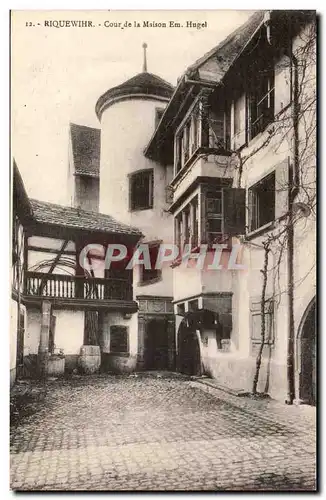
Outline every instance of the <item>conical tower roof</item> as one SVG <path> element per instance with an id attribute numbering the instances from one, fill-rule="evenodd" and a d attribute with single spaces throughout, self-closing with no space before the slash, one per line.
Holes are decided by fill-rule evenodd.
<path id="1" fill-rule="evenodd" d="M 103 112 L 110 104 L 118 98 L 121 98 L 131 96 L 144 96 L 145 98 L 150 96 L 162 98 L 165 100 L 169 100 L 173 93 L 174 89 L 172 85 L 156 75 L 155 75 L 146 71 L 138 74 L 119 85 L 110 89 L 99 98 L 96 104 L 95 110 L 98 117 L 100 119 Z"/>

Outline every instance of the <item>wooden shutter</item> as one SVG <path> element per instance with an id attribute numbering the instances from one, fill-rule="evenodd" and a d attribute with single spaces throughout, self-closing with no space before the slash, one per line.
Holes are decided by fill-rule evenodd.
<path id="1" fill-rule="evenodd" d="M 287 55 L 283 55 L 278 61 L 275 66 L 275 88 L 274 93 L 275 95 L 274 100 L 275 110 L 275 114 L 279 113 L 283 109 L 290 104 L 291 100 L 291 64 L 290 59 Z"/>
<path id="2" fill-rule="evenodd" d="M 234 117 L 234 127 L 233 134 L 234 132 L 233 148 L 237 149 L 244 145 L 246 141 L 246 95 L 247 94 L 243 93 L 235 100 L 233 109 Z"/>
<path id="3" fill-rule="evenodd" d="M 252 189 L 248 189 L 248 230 L 249 232 L 253 230 L 254 228 L 254 211 L 253 213 L 254 208 L 253 204 L 254 196 Z"/>
<path id="4" fill-rule="evenodd" d="M 245 234 L 245 202 L 246 190 L 241 188 L 224 188 L 223 191 L 224 222 L 224 233 L 230 235 L 234 235 Z"/>
<path id="5" fill-rule="evenodd" d="M 287 213 L 289 208 L 289 158 L 287 158 L 277 165 L 275 169 L 275 218 L 277 219 L 281 217 Z"/>

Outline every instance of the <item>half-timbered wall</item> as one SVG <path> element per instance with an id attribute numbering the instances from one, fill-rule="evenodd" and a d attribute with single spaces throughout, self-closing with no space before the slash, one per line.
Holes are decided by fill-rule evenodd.
<path id="1" fill-rule="evenodd" d="M 32 236 L 28 238 L 28 247 L 27 270 L 37 272 L 48 273 L 51 267 L 52 262 L 56 259 L 64 243 L 64 240 L 44 237 L 40 236 Z M 75 275 L 75 269 L 76 257 L 75 252 L 76 250 L 74 242 L 69 241 L 62 253 L 58 262 L 52 271 L 53 274 Z"/>

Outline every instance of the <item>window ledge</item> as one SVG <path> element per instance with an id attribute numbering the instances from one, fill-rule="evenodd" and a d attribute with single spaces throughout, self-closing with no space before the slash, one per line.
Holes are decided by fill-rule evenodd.
<path id="1" fill-rule="evenodd" d="M 208 244 L 205 242 L 203 242 L 199 245 L 194 247 L 191 249 L 190 254 L 193 254 L 200 253 L 200 246 L 201 245 L 208 245 L 207 248 L 207 253 L 214 252 L 217 250 L 214 248 L 212 248 L 212 244 Z M 183 258 L 181 257 L 177 257 L 172 263 L 170 267 L 173 268 L 177 267 L 183 262 Z M 223 248 L 223 252 L 231 252 L 232 250 L 232 245 L 229 245 L 225 248 Z"/>
<path id="2" fill-rule="evenodd" d="M 272 221 L 260 227 L 253 231 L 247 233 L 246 236 L 246 240 L 250 240 L 263 234 L 266 232 L 275 228 L 275 221 Z"/>
<path id="3" fill-rule="evenodd" d="M 223 148 L 219 148 L 203 147 L 201 146 L 196 149 L 188 159 L 182 168 L 176 173 L 175 177 L 171 181 L 170 185 L 173 186 L 180 180 L 184 173 L 186 173 L 189 168 L 194 161 L 202 155 L 208 155 L 212 154 L 213 155 L 230 156 L 232 153 Z"/>
<path id="4" fill-rule="evenodd" d="M 141 208 L 129 209 L 129 212 L 136 212 L 148 210 L 152 210 L 153 208 L 153 206 L 148 206 L 150 207 Z"/>

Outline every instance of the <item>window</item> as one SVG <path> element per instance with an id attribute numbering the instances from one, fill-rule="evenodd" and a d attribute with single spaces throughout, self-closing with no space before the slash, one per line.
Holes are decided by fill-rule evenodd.
<path id="1" fill-rule="evenodd" d="M 275 220 L 275 172 L 272 173 L 264 178 L 259 182 L 249 189 L 248 193 L 249 211 L 249 232 L 254 231 Z"/>
<path id="2" fill-rule="evenodd" d="M 268 124 L 274 119 L 274 71 L 272 59 L 267 56 L 269 55 L 260 52 L 254 61 L 249 71 L 249 81 L 248 104 L 249 126 L 248 135 L 249 133 L 249 140 L 253 138 L 258 134 L 263 131 Z"/>
<path id="3" fill-rule="evenodd" d="M 193 197 L 189 202 L 175 217 L 175 243 L 181 251 L 186 243 L 190 243 L 192 250 L 202 244 L 224 244 L 228 245 L 231 241 L 231 236 L 245 234 L 245 203 L 246 189 L 216 186 L 215 188 L 206 184 L 201 184 L 199 190 L 199 194 Z"/>
<path id="4" fill-rule="evenodd" d="M 141 265 L 140 270 L 140 285 L 146 285 L 158 281 L 161 277 L 162 272 L 161 269 L 155 269 L 159 248 L 159 244 L 150 244 L 149 247 L 150 260 L 151 268 L 147 270 L 144 265 Z"/>
<path id="5" fill-rule="evenodd" d="M 193 312 L 198 310 L 199 308 L 198 299 L 194 299 L 196 300 L 192 300 L 188 302 L 188 311 L 189 311 Z"/>
<path id="6" fill-rule="evenodd" d="M 175 172 L 176 174 L 183 167 L 201 144 L 201 141 L 199 137 L 200 132 L 199 121 L 199 109 L 197 105 L 191 114 L 191 115 L 185 123 L 181 130 L 178 133 L 176 137 Z"/>
<path id="7" fill-rule="evenodd" d="M 138 172 L 136 172 L 130 176 L 130 210 L 140 210 L 149 209 L 153 207 L 153 169 L 149 169 Z"/>
<path id="8" fill-rule="evenodd" d="M 223 239 L 223 218 L 222 195 L 222 189 L 214 192 L 208 192 L 206 198 L 206 224 L 207 242 L 208 244 L 221 243 Z"/>
<path id="9" fill-rule="evenodd" d="M 179 315 L 184 316 L 185 314 L 185 304 L 183 303 L 177 305 L 177 315 Z"/>
<path id="10" fill-rule="evenodd" d="M 187 206 L 176 216 L 175 221 L 175 241 L 179 248 L 183 248 L 185 244 L 191 244 L 192 247 L 196 247 L 198 244 L 198 216 L 199 212 L 198 201 L 198 196 L 195 196 Z"/>
<path id="11" fill-rule="evenodd" d="M 110 353 L 125 353 L 129 352 L 128 332 L 128 328 L 125 326 L 115 325 L 110 327 Z"/>

